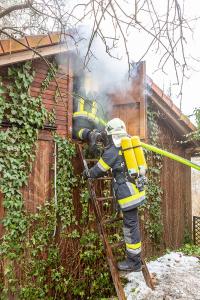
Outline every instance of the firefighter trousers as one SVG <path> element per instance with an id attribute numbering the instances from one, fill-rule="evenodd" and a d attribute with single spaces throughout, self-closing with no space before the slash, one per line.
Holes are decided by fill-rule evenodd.
<path id="1" fill-rule="evenodd" d="M 141 243 L 138 215 L 138 210 L 139 209 L 135 208 L 134 209 L 127 211 L 123 211 L 123 230 L 126 247 L 127 256 L 132 259 L 133 259 L 136 265 L 140 263 Z"/>

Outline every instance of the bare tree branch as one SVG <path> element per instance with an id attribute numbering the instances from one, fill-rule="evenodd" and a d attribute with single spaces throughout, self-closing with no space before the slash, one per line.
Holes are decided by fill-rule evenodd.
<path id="1" fill-rule="evenodd" d="M 27 0 L 27 2 L 23 4 L 15 5 L 9 7 L 1 12 L 0 13 L 0 18 L 2 18 L 7 15 L 14 11 L 18 10 L 22 10 L 28 8 L 30 8 L 33 3 L 33 0 Z"/>
<path id="2" fill-rule="evenodd" d="M 199 17 L 194 15 L 186 18 L 184 8 L 184 1 L 172 0 L 167 0 L 165 5 L 161 5 L 155 1 L 151 0 L 135 0 L 131 2 L 123 0 L 49 0 L 18 0 L 25 3 L 14 5 L 10 4 L 17 1 L 3 0 L 9 7 L 0 11 L 0 25 L 3 29 L 0 35 L 3 39 L 6 35 L 10 34 L 11 38 L 18 38 L 27 34 L 44 34 L 50 31 L 58 31 L 62 33 L 64 38 L 71 31 L 74 41 L 74 49 L 78 55 L 81 46 L 80 42 L 86 38 L 82 36 L 81 26 L 89 23 L 91 27 L 87 27 L 87 47 L 84 48 L 84 54 L 81 58 L 85 67 L 89 68 L 89 61 L 97 56 L 92 46 L 96 38 L 99 38 L 102 42 L 106 52 L 110 57 L 119 59 L 124 54 L 121 54 L 121 44 L 123 44 L 123 51 L 126 55 L 129 72 L 131 66 L 130 61 L 135 60 L 134 53 L 134 49 L 131 48 L 135 41 L 130 44 L 130 36 L 134 38 L 134 33 L 144 34 L 144 38 L 148 37 L 145 48 L 141 50 L 140 59 L 145 59 L 150 50 L 154 49 L 158 70 L 166 73 L 167 66 L 173 66 L 174 73 L 176 74 L 176 83 L 179 83 L 181 90 L 183 85 L 183 79 L 187 74 L 189 67 L 191 71 L 193 66 L 189 66 L 188 62 L 191 57 L 187 55 L 186 44 L 186 30 L 191 36 L 193 32 L 192 25 Z M 115 54 L 118 47 L 120 53 Z M 16 14 L 10 14 L 17 10 Z M 138 62 L 138 53 L 136 59 Z"/>

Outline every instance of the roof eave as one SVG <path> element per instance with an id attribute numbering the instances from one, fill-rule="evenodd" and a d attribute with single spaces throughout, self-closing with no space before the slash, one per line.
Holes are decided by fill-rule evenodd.
<path id="1" fill-rule="evenodd" d="M 33 50 L 27 50 L 14 53 L 8 54 L 1 56 L 0 57 L 0 66 L 3 66 L 21 62 L 34 59 L 46 57 L 54 55 L 57 55 L 68 51 L 69 50 L 66 45 L 67 44 L 55 44 L 57 45 L 52 45 L 39 48 L 37 50 L 31 49 Z"/>
<path id="2" fill-rule="evenodd" d="M 156 106 L 161 111 L 166 115 L 168 122 L 170 122 L 171 126 L 173 126 L 177 133 L 181 135 L 183 137 L 188 134 L 192 132 L 197 130 L 197 129 L 191 121 L 184 115 L 182 113 L 176 106 L 169 97 L 167 97 L 159 87 L 153 83 L 153 82 L 149 77 L 148 79 L 148 83 L 147 83 L 149 86 L 150 92 L 148 96 Z M 200 143 L 197 141 L 191 141 L 190 144 L 190 148 L 192 143 L 192 146 L 193 144 L 195 148 L 200 146 Z M 189 146 L 188 144 L 187 147 Z"/>

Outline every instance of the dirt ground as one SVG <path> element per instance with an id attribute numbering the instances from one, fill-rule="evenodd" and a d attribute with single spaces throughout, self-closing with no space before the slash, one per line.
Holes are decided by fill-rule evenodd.
<path id="1" fill-rule="evenodd" d="M 125 276 L 129 281 L 125 287 L 125 292 L 128 300 L 170 300 L 174 299 L 189 300 L 200 300 L 200 261 L 197 257 L 187 256 L 179 252 L 172 252 L 163 256 L 154 261 L 152 261 L 147 264 L 150 272 L 155 276 L 157 284 L 155 290 L 153 291 L 149 288 L 146 285 L 143 277 L 142 272 L 136 273 L 130 273 Z"/>

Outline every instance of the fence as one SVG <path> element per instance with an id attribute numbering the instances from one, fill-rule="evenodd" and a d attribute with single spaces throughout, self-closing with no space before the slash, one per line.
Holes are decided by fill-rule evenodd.
<path id="1" fill-rule="evenodd" d="M 193 216 L 193 238 L 194 244 L 200 246 L 200 217 L 198 216 Z"/>

